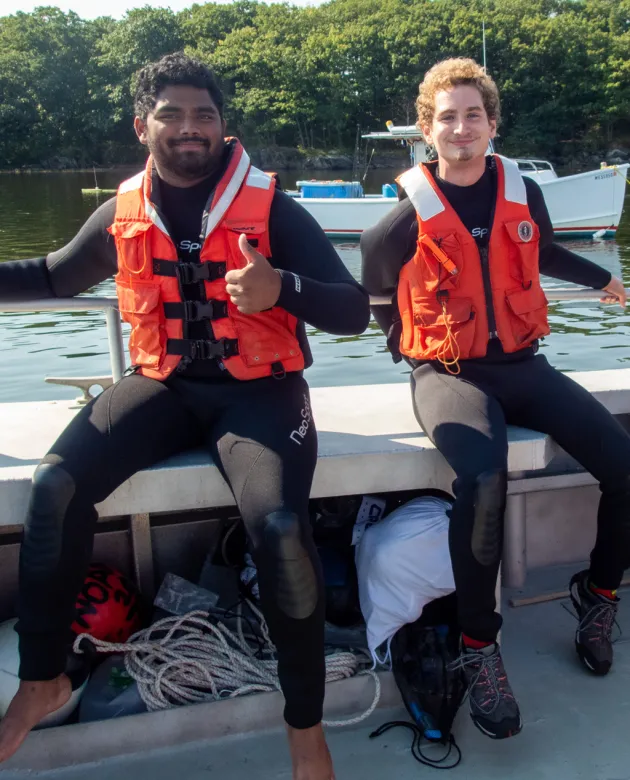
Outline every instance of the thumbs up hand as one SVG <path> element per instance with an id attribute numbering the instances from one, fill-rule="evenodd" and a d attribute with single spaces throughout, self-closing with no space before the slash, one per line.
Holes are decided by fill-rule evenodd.
<path id="1" fill-rule="evenodd" d="M 241 234 L 239 238 L 239 248 L 247 263 L 244 268 L 230 271 L 225 276 L 227 293 L 231 301 L 242 314 L 255 314 L 270 308 L 275 305 L 280 295 L 282 280 L 280 275 L 270 264 L 264 256 L 249 244 L 245 235 Z"/>

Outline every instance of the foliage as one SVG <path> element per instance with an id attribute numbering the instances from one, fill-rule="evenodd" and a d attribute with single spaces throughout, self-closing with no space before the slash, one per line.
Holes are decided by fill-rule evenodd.
<path id="1" fill-rule="evenodd" d="M 180 12 L 146 7 L 128 12 L 122 21 L 104 17 L 89 22 L 51 6 L 0 18 L 0 168 L 42 163 L 55 157 L 68 157 L 80 164 L 124 162 L 138 154 L 132 130 L 131 82 L 133 74 L 142 64 L 181 48 L 213 66 L 223 83 L 228 103 L 226 113 L 230 130 L 251 146 L 279 145 L 306 148 L 346 149 L 354 147 L 357 127 L 365 131 L 383 127 L 387 118 L 404 125 L 415 121 L 414 103 L 419 82 L 430 65 L 447 56 L 482 57 L 482 21 L 486 24 L 488 68 L 501 89 L 504 119 L 501 129 L 501 148 L 510 153 L 555 156 L 603 147 L 630 135 L 630 0 L 333 0 L 317 7 L 298 8 L 287 3 L 270 5 L 254 0 L 237 0 L 231 4 L 209 2 Z"/>

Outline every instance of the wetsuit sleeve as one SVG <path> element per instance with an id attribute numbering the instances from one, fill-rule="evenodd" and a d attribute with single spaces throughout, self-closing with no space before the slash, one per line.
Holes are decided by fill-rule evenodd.
<path id="1" fill-rule="evenodd" d="M 583 286 L 601 290 L 610 283 L 612 275 L 609 271 L 556 243 L 553 243 L 540 252 L 540 272 L 551 277 Z"/>
<path id="2" fill-rule="evenodd" d="M 53 295 L 57 297 L 72 297 L 87 290 L 115 274 L 117 270 L 117 257 L 114 239 L 106 230 L 114 222 L 116 198 L 112 198 L 101 205 L 88 219 L 74 239 L 64 247 L 49 254 L 46 263 Z"/>
<path id="3" fill-rule="evenodd" d="M 542 274 L 564 281 L 596 289 L 601 289 L 608 285 L 612 277 L 611 273 L 594 263 L 569 250 L 560 244 L 554 242 L 553 229 L 542 191 L 538 183 L 524 176 L 530 212 L 540 231 L 540 244 L 539 267 Z"/>
<path id="4" fill-rule="evenodd" d="M 363 232 L 360 241 L 362 260 L 362 283 L 370 295 L 393 295 L 397 289 L 399 272 L 404 264 L 412 258 L 415 252 L 417 239 L 417 222 L 415 210 L 410 200 L 406 199 L 399 203 L 374 226 Z"/>
<path id="5" fill-rule="evenodd" d="M 54 297 L 50 284 L 45 257 L 41 257 L 0 263 L 0 302 L 5 303 L 21 302 L 30 300 L 45 299 Z"/>
<path id="6" fill-rule="evenodd" d="M 360 243 L 362 258 L 362 283 L 370 295 L 381 296 L 395 296 L 400 271 L 405 263 L 413 257 L 416 247 L 418 229 L 415 209 L 409 199 L 401 201 L 373 227 L 363 232 Z M 379 326 L 388 337 L 388 343 L 393 356 L 396 352 L 395 345 L 400 337 L 393 327 L 398 319 L 397 304 L 391 305 L 380 305 L 371 307 L 372 315 Z"/>
<path id="7" fill-rule="evenodd" d="M 117 268 L 116 253 L 113 239 L 106 230 L 113 221 L 115 210 L 115 197 L 103 204 L 92 214 L 72 241 L 60 249 L 52 252 L 46 257 L 12 261 L 0 264 L 0 299 L 4 302 L 15 302 L 58 297 L 72 297 L 88 289 L 114 274 Z"/>
<path id="8" fill-rule="evenodd" d="M 347 335 L 362 333 L 369 323 L 369 302 L 368 295 L 343 264 L 332 245 L 313 217 L 294 199 L 282 192 L 276 190 L 270 213 L 270 240 L 273 266 L 278 269 L 282 278 L 281 292 L 277 304 L 299 319 L 318 329 L 334 334 Z"/>

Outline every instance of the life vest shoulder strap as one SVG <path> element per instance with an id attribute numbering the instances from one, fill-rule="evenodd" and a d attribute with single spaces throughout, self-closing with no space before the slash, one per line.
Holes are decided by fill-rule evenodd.
<path id="1" fill-rule="evenodd" d="M 403 174 L 396 180 L 405 190 L 421 221 L 426 221 L 445 211 L 446 207 L 442 200 L 428 179 L 429 174 L 421 163 Z"/>

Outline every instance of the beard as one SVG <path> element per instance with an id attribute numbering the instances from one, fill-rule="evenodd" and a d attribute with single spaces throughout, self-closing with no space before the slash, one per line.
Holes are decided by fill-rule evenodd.
<path id="1" fill-rule="evenodd" d="M 467 161 L 472 159 L 474 155 L 472 147 L 463 147 L 456 150 L 456 160 L 462 162 Z"/>
<path id="2" fill-rule="evenodd" d="M 148 147 L 159 168 L 163 169 L 180 178 L 193 181 L 210 175 L 217 170 L 221 162 L 223 149 L 214 152 L 207 139 L 196 139 L 195 143 L 203 144 L 203 149 L 188 149 L 186 142 L 170 140 L 165 143 L 160 143 L 148 138 Z"/>

